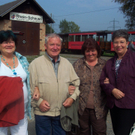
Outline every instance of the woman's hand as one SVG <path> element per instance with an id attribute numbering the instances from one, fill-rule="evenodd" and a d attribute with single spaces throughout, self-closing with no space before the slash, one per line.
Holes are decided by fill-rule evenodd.
<path id="1" fill-rule="evenodd" d="M 112 91 L 112 93 L 116 99 L 120 99 L 124 97 L 125 95 L 123 92 L 116 88 L 115 87 Z"/>
<path id="2" fill-rule="evenodd" d="M 45 100 L 43 100 L 39 106 L 39 108 L 41 112 L 45 112 L 49 110 L 50 110 L 50 106 L 48 102 Z"/>
<path id="3" fill-rule="evenodd" d="M 39 100 L 40 96 L 40 93 L 38 87 L 35 87 L 33 97 L 34 100 Z"/>
<path id="4" fill-rule="evenodd" d="M 72 95 L 74 92 L 76 87 L 72 85 L 69 85 L 68 90 L 70 95 Z"/>
<path id="5" fill-rule="evenodd" d="M 107 78 L 104 80 L 104 84 L 109 84 L 110 82 L 109 83 L 109 78 Z"/>
<path id="6" fill-rule="evenodd" d="M 64 107 L 70 107 L 74 101 L 72 98 L 67 98 L 63 104 Z"/>

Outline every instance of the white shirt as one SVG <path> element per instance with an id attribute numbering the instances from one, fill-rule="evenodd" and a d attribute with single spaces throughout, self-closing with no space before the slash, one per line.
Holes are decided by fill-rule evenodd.
<path id="1" fill-rule="evenodd" d="M 22 67 L 19 61 L 18 60 L 18 65 L 15 69 L 15 71 L 17 74 L 18 75 L 14 75 L 11 69 L 1 62 L 0 71 L 0 76 L 17 77 L 15 76 L 22 78 L 23 86 L 24 100 L 24 106 L 25 108 L 24 109 L 26 113 L 26 109 L 28 101 L 28 95 L 26 83 L 27 75 L 23 68 Z"/>

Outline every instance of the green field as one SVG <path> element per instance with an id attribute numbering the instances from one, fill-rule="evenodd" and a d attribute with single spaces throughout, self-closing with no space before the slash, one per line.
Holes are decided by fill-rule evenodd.
<path id="1" fill-rule="evenodd" d="M 114 52 L 108 52 L 110 53 L 105 52 L 104 51 L 103 56 L 113 57 L 115 54 Z"/>
<path id="2" fill-rule="evenodd" d="M 40 55 L 36 55 L 32 56 L 26 56 L 27 59 L 29 63 L 32 63 L 30 62 L 39 56 Z"/>

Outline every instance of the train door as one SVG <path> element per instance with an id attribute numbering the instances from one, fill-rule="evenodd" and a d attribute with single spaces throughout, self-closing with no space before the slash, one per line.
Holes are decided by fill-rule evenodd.
<path id="1" fill-rule="evenodd" d="M 111 50 L 111 34 L 110 34 L 106 32 L 97 32 L 97 35 L 96 40 L 98 44 L 99 46 L 100 44 L 100 48 L 102 52 L 103 55 L 103 52 L 110 52 Z"/>
<path id="2" fill-rule="evenodd" d="M 68 51 L 68 34 L 64 34 L 59 36 L 61 37 L 63 41 L 62 40 L 62 45 L 61 52 L 63 52 L 63 53 Z"/>

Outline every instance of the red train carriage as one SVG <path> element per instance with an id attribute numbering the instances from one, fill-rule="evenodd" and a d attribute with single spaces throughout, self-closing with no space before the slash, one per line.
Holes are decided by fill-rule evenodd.
<path id="1" fill-rule="evenodd" d="M 62 48 L 62 52 L 69 51 L 76 52 L 80 52 L 81 50 L 82 45 L 86 39 L 92 37 L 90 38 L 95 38 L 96 36 L 96 32 L 80 32 L 76 33 L 73 33 L 59 34 L 62 39 L 63 39 Z"/>
<path id="2" fill-rule="evenodd" d="M 68 47 L 69 50 L 81 50 L 82 45 L 86 39 L 92 37 L 90 38 L 95 38 L 96 37 L 96 33 L 71 33 L 73 34 L 69 34 Z"/>
<path id="3" fill-rule="evenodd" d="M 95 39 L 100 46 L 103 51 L 106 50 L 110 50 L 111 45 L 111 41 L 109 41 L 107 40 L 108 36 L 108 34 L 111 34 L 111 32 L 107 31 L 97 31 L 95 32 L 85 32 L 71 33 L 59 34 L 62 39 L 63 39 L 62 48 L 62 52 L 69 51 L 76 52 L 80 52 L 81 50 L 82 45 L 87 38 L 91 38 Z"/>
<path id="4" fill-rule="evenodd" d="M 114 31 L 109 31 L 105 30 L 107 31 L 98 31 L 92 32 L 94 31 L 87 32 L 83 32 L 71 33 L 59 34 L 62 39 L 63 39 L 62 48 L 62 52 L 68 51 L 75 52 L 73 53 L 78 52 L 80 53 L 82 45 L 87 38 L 94 38 L 96 40 L 102 51 L 102 52 L 106 51 L 104 52 L 112 52 L 114 51 L 113 44 L 111 40 L 111 39 L 113 32 Z M 129 41 L 131 41 L 132 40 L 135 46 L 135 31 L 128 31 L 129 35 Z"/>

